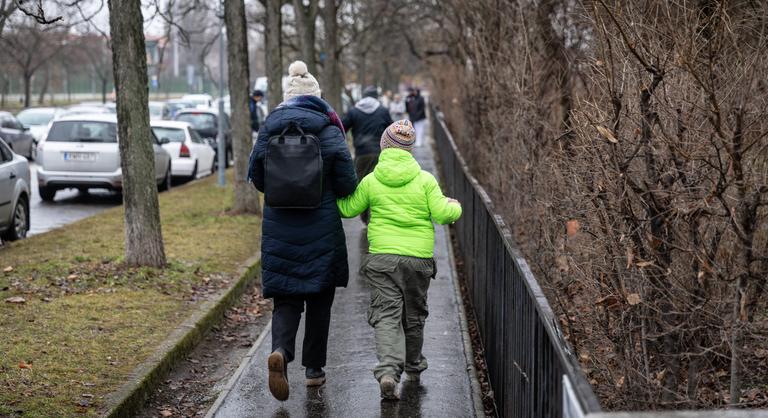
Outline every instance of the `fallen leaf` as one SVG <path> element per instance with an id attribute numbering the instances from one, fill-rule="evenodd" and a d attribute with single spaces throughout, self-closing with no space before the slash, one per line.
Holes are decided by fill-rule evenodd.
<path id="1" fill-rule="evenodd" d="M 576 235 L 580 228 L 580 223 L 576 220 L 570 220 L 566 222 L 566 228 L 567 234 L 570 238 Z"/>
<path id="2" fill-rule="evenodd" d="M 555 263 L 557 265 L 558 269 L 561 273 L 567 273 L 569 270 L 569 266 L 567 257 L 561 255 L 557 257 L 556 256 Z"/>
<path id="3" fill-rule="evenodd" d="M 71 274 L 67 276 L 67 280 L 71 280 L 69 281 L 76 280 L 79 276 L 77 274 Z"/>
<path id="4" fill-rule="evenodd" d="M 86 398 L 92 398 L 95 396 L 92 394 L 88 393 L 85 393 L 81 394 L 81 397 Z"/>
<path id="5" fill-rule="evenodd" d="M 632 294 L 627 295 L 627 300 L 628 304 L 633 306 L 637 305 L 641 302 L 641 298 L 639 294 L 635 293 L 630 293 Z"/>
<path id="6" fill-rule="evenodd" d="M 5 298 L 5 302 L 15 304 L 23 304 L 26 302 L 25 298 L 24 298 L 20 296 L 13 296 L 15 297 L 10 297 L 6 299 Z"/>
<path id="7" fill-rule="evenodd" d="M 163 417 L 169 417 L 173 415 L 173 412 L 169 410 L 165 409 L 160 411 L 160 415 Z"/>
<path id="8" fill-rule="evenodd" d="M 653 263 L 652 261 L 640 261 L 636 263 L 636 266 L 642 268 L 647 267 L 654 264 Z"/>
<path id="9" fill-rule="evenodd" d="M 21 369 L 30 369 L 32 368 L 32 364 L 30 363 L 26 363 L 23 359 L 21 362 L 20 360 L 18 367 Z"/>
<path id="10" fill-rule="evenodd" d="M 7 266 L 7 267 L 3 269 L 3 272 L 8 273 L 13 271 L 15 269 L 11 266 Z"/>
<path id="11" fill-rule="evenodd" d="M 632 264 L 634 259 L 634 255 L 632 249 L 632 247 L 627 247 L 626 250 L 627 263 L 626 268 L 628 269 L 630 268 Z"/>
<path id="12" fill-rule="evenodd" d="M 618 141 L 614 135 L 609 129 L 602 126 L 597 126 L 597 129 L 600 134 L 611 143 L 618 143 Z"/>
<path id="13" fill-rule="evenodd" d="M 624 385 L 625 381 L 625 377 L 623 376 L 621 376 L 616 382 L 616 387 L 620 388 L 621 387 Z"/>

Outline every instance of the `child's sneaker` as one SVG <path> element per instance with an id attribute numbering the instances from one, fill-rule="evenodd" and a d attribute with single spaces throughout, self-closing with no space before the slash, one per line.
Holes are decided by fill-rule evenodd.
<path id="1" fill-rule="evenodd" d="M 396 392 L 397 387 L 397 383 L 392 375 L 386 375 L 381 378 L 380 383 L 381 398 L 387 400 L 398 400 L 399 398 Z"/>

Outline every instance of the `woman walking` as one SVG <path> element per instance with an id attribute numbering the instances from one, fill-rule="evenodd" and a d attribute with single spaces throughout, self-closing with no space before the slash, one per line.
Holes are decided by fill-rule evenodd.
<path id="1" fill-rule="evenodd" d="M 265 173 L 265 160 L 269 160 L 267 149 L 275 143 L 274 139 L 292 131 L 301 132 L 301 144 L 306 144 L 308 135 L 316 137 L 319 143 L 322 175 L 322 194 L 317 207 L 309 209 L 277 208 L 265 203 L 262 231 L 262 279 L 264 296 L 274 298 L 272 325 L 272 354 L 268 357 L 269 388 L 275 398 L 282 401 L 289 397 L 287 366 L 295 357 L 295 341 L 302 313 L 306 306 L 305 333 L 302 352 L 302 364 L 306 369 L 306 385 L 316 387 L 325 383 L 325 368 L 331 307 L 334 299 L 335 287 L 346 287 L 348 280 L 348 268 L 345 237 L 335 199 L 350 195 L 355 189 L 357 180 L 350 153 L 346 144 L 344 129 L 338 116 L 328 103 L 322 99 L 319 84 L 303 62 L 297 61 L 290 65 L 288 85 L 284 94 L 284 101 L 267 116 L 260 130 L 251 158 L 249 177 L 258 190 L 263 191 L 272 177 L 268 167 Z M 305 167 L 298 166 L 273 175 L 282 180 L 305 174 Z"/>

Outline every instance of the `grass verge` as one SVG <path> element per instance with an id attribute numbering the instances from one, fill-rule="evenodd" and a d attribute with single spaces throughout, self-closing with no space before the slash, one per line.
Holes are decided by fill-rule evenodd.
<path id="1" fill-rule="evenodd" d="M 61 228 L 0 249 L 0 342 L 0 416 L 94 416 L 103 411 L 106 397 L 123 384 L 135 367 L 146 359 L 157 347 L 193 310 L 235 279 L 238 267 L 260 248 L 260 219 L 252 216 L 230 216 L 224 214 L 232 202 L 232 188 L 218 188 L 212 175 L 205 180 L 178 188 L 160 196 L 163 233 L 169 265 L 166 269 L 128 268 L 122 264 L 123 244 L 123 210 L 116 208 Z M 10 298 L 24 298 L 24 303 L 5 302 Z"/>

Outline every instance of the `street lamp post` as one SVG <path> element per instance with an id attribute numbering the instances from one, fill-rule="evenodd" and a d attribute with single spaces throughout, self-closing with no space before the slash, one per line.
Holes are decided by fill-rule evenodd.
<path id="1" fill-rule="evenodd" d="M 227 159 L 226 152 L 226 146 L 224 130 L 224 53 L 225 55 L 224 46 L 224 18 L 223 1 L 219 1 L 220 20 L 219 49 L 219 70 L 220 68 L 219 83 L 218 120 L 218 139 L 217 143 L 218 149 L 218 185 L 223 187 L 226 183 L 225 174 L 226 161 Z"/>

